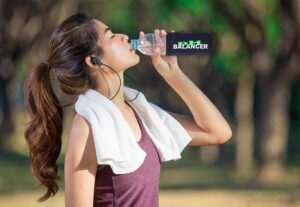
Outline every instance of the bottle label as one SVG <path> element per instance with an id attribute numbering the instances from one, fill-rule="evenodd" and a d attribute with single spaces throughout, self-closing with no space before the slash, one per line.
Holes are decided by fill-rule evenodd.
<path id="1" fill-rule="evenodd" d="M 166 55 L 170 56 L 171 55 L 195 55 L 199 54 L 206 55 L 210 53 L 211 47 L 211 38 L 209 33 L 202 33 L 180 32 L 175 32 L 173 33 L 168 33 L 166 39 Z"/>

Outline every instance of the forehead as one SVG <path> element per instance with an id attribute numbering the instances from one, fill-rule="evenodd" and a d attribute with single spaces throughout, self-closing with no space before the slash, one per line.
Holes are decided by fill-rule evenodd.
<path id="1" fill-rule="evenodd" d="M 110 28 L 102 22 L 98 20 L 95 20 L 96 26 L 98 31 L 100 35 L 100 36 L 104 36 L 106 31 Z"/>

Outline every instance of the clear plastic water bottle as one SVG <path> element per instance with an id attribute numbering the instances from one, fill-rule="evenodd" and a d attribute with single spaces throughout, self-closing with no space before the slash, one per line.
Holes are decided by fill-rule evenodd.
<path id="1" fill-rule="evenodd" d="M 135 50 L 137 50 L 146 55 L 147 55 L 151 56 L 156 47 L 159 47 L 161 52 L 161 55 L 166 55 L 166 36 L 156 36 L 155 33 L 148 33 L 144 35 L 144 37 L 137 39 L 132 39 L 131 42 L 132 48 Z"/>

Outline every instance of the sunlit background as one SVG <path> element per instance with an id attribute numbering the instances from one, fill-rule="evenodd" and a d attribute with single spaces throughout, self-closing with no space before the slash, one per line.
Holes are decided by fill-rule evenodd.
<path id="1" fill-rule="evenodd" d="M 38 203 L 37 199 L 45 192 L 45 188 L 38 188 L 38 181 L 31 175 L 29 155 L 24 136 L 25 123 L 29 120 L 24 112 L 23 99 L 23 84 L 28 71 L 47 58 L 48 40 L 55 27 L 67 17 L 78 11 L 90 14 L 111 27 L 113 32 L 126 34 L 131 38 L 138 38 L 139 31 L 152 32 L 156 29 L 210 33 L 212 37 L 212 50 L 209 56 L 179 56 L 179 65 L 184 72 L 209 98 L 213 102 L 229 123 L 233 132 L 233 138 L 222 146 L 186 147 L 180 160 L 163 163 L 161 175 L 160 194 L 160 207 L 242 207 L 259 206 L 285 207 L 300 206 L 300 28 L 300 0 L 161 0 L 67 0 L 61 1 L 53 0 L 0 0 L 0 101 L 1 106 L 0 125 L 0 207 L 13 207 L 64 206 L 63 166 L 66 135 L 74 111 L 72 107 L 65 108 L 64 131 L 62 152 L 58 162 L 62 180 L 59 184 L 60 189 L 56 196 L 43 203 Z M 139 54 L 142 60 L 139 64 L 126 72 L 135 82 L 125 76 L 125 84 L 142 91 L 150 101 L 169 111 L 191 115 L 186 105 L 159 75 L 152 66 L 150 57 Z M 66 101 L 63 94 L 57 90 L 62 102 Z"/>

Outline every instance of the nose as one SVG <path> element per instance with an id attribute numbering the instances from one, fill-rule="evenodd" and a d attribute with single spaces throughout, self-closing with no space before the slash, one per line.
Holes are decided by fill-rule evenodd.
<path id="1" fill-rule="evenodd" d="M 128 42 L 129 38 L 126 34 L 125 36 L 124 34 L 123 39 L 124 42 Z"/>

